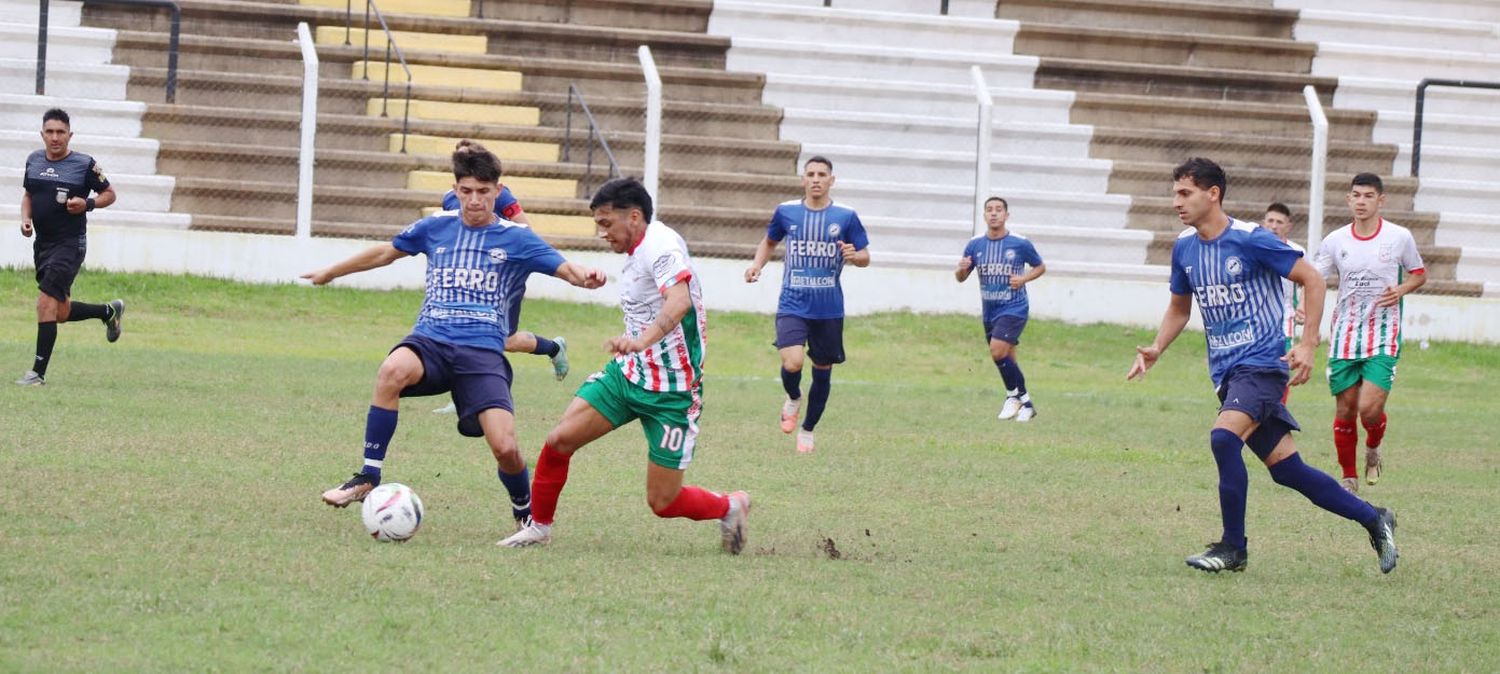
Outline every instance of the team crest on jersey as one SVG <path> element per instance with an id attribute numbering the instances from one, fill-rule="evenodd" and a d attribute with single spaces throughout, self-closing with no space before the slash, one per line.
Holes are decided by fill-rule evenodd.
<path id="1" fill-rule="evenodd" d="M 840 225 L 834 224 L 829 226 L 828 231 L 829 236 L 833 236 L 834 237 L 838 236 L 841 230 Z"/>
<path id="2" fill-rule="evenodd" d="M 1007 261 L 1012 260 L 1016 257 L 1016 250 L 1006 250 L 1004 253 L 1004 257 Z"/>
<path id="3" fill-rule="evenodd" d="M 39 177 L 48 178 L 56 178 L 60 177 L 56 172 L 52 166 L 47 166 L 39 175 Z"/>
<path id="4" fill-rule="evenodd" d="M 1230 256 L 1225 261 L 1225 267 L 1226 271 L 1229 275 L 1236 276 L 1240 274 L 1243 270 L 1242 263 L 1238 257 L 1234 256 Z"/>
<path id="5" fill-rule="evenodd" d="M 492 263 L 497 263 L 504 262 L 507 256 L 505 251 L 500 248 L 493 248 L 488 251 L 488 257 Z"/>

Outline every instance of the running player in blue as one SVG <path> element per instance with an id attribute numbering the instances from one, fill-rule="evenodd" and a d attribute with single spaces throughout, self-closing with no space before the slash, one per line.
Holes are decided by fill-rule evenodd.
<path id="1" fill-rule="evenodd" d="M 796 428 L 802 400 L 800 385 L 805 354 L 814 363 L 807 414 L 797 435 L 797 451 L 805 454 L 814 450 L 814 428 L 820 419 L 830 394 L 832 366 L 844 362 L 843 335 L 844 306 L 840 275 L 846 263 L 865 268 L 870 262 L 867 235 L 854 209 L 834 203 L 829 195 L 835 181 L 830 160 L 818 155 L 806 160 L 801 180 L 805 198 L 779 204 L 745 274 L 746 283 L 755 283 L 778 243 L 786 240 L 785 269 L 776 320 L 776 346 L 782 358 L 781 377 L 787 396 L 781 411 L 781 431 L 789 434 Z"/>
<path id="2" fill-rule="evenodd" d="M 510 294 L 531 273 L 548 273 L 581 288 L 599 288 L 607 278 L 602 271 L 572 264 L 529 229 L 497 217 L 493 208 L 499 192 L 500 162 L 489 152 L 469 152 L 453 153 L 454 188 L 463 206 L 460 212 L 445 211 L 416 221 L 387 244 L 378 244 L 333 265 L 302 276 L 319 286 L 345 275 L 385 266 L 404 257 L 421 253 L 427 256 L 426 296 L 413 331 L 390 352 L 380 367 L 366 423 L 363 467 L 353 478 L 321 494 L 324 502 L 340 508 L 361 500 L 380 482 L 384 458 L 396 427 L 400 398 L 451 393 L 460 414 L 460 431 L 467 435 L 483 435 L 498 463 L 498 477 L 509 493 L 517 528 L 523 527 L 530 519 L 530 488 L 526 464 L 517 448 L 510 388 L 511 369 L 504 355 Z"/>
<path id="3" fill-rule="evenodd" d="M 998 416 L 1000 420 L 1014 419 L 1025 423 L 1036 416 L 1036 411 L 1026 388 L 1024 375 L 1015 359 L 1015 351 L 1029 316 L 1029 302 L 1025 285 L 1045 274 L 1045 265 L 1031 242 L 1024 237 L 1008 232 L 1008 201 L 993 195 L 984 204 L 987 233 L 969 240 L 954 276 L 962 284 L 976 269 L 979 273 L 984 329 L 991 355 L 1006 389 L 1006 397 Z"/>
<path id="4" fill-rule="evenodd" d="M 1203 552 L 1186 558 L 1188 566 L 1209 572 L 1245 570 L 1247 563 L 1247 540 L 1243 528 L 1249 479 L 1240 453 L 1245 444 L 1265 463 L 1274 482 L 1299 491 L 1317 506 L 1365 526 L 1384 574 L 1395 568 L 1398 557 L 1394 536 L 1396 521 L 1392 510 L 1375 507 L 1343 489 L 1332 477 L 1302 462 L 1290 433 L 1300 428 L 1281 400 L 1286 384 L 1299 385 L 1309 378 L 1326 289 L 1322 275 L 1297 252 L 1254 223 L 1235 221 L 1221 209 L 1227 180 L 1222 169 L 1210 160 L 1195 157 L 1173 170 L 1174 207 L 1185 226 L 1173 248 L 1170 277 L 1171 300 L 1153 344 L 1140 348 L 1126 379 L 1142 377 L 1187 325 L 1195 297 L 1205 325 L 1209 370 L 1221 404 L 1209 441 L 1218 469 L 1223 536 Z M 1287 353 L 1282 342 L 1282 277 L 1304 287 L 1307 319 L 1299 343 Z"/>

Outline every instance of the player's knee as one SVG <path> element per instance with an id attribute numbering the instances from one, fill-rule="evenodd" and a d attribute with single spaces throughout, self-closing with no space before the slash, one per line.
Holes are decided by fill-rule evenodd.
<path id="1" fill-rule="evenodd" d="M 1360 406 L 1359 411 L 1359 416 L 1364 425 L 1369 426 L 1377 424 L 1380 420 L 1384 413 L 1383 404 L 1365 404 Z"/>
<path id="2" fill-rule="evenodd" d="M 524 459 L 514 438 L 490 440 L 490 447 L 499 467 L 510 473 L 518 472 L 524 465 Z"/>
<path id="3" fill-rule="evenodd" d="M 399 391 L 410 384 L 411 374 L 408 368 L 400 364 L 388 360 L 382 364 L 377 374 L 377 388 L 388 391 Z"/>
<path id="4" fill-rule="evenodd" d="M 1005 342 L 997 340 L 992 340 L 990 344 L 990 351 L 993 359 L 998 361 L 1010 356 L 1011 350 L 1011 345 Z"/>

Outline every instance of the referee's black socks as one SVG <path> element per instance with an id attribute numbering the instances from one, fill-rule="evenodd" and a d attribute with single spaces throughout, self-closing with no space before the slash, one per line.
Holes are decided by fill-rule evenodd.
<path id="1" fill-rule="evenodd" d="M 31 369 L 40 376 L 45 376 L 52 352 L 54 348 L 57 336 L 57 323 L 52 321 L 38 323 L 35 362 Z"/>
<path id="2" fill-rule="evenodd" d="M 73 322 L 92 319 L 104 320 L 108 320 L 113 310 L 108 304 L 91 304 L 79 302 L 72 302 L 70 308 L 69 315 L 66 322 Z"/>

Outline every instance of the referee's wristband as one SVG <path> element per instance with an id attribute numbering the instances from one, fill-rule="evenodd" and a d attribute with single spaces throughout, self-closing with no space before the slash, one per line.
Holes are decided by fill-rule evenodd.
<path id="1" fill-rule="evenodd" d="M 86 212 L 90 212 L 96 209 L 96 202 L 94 198 L 86 198 Z"/>

